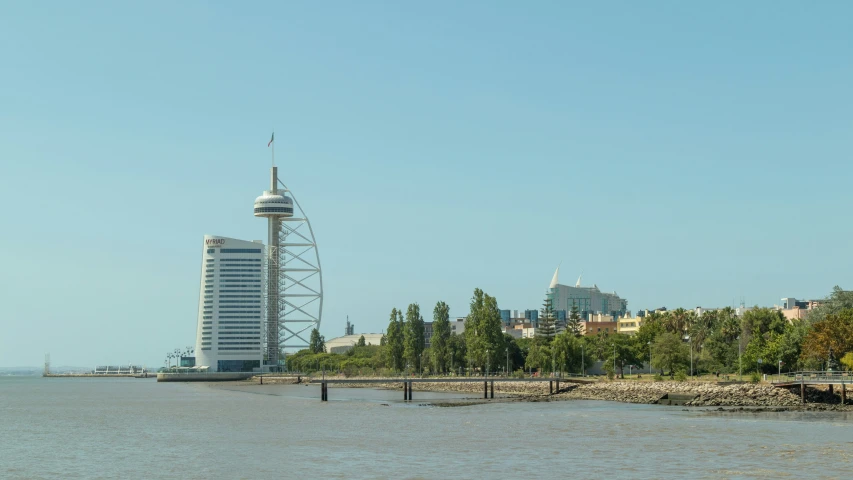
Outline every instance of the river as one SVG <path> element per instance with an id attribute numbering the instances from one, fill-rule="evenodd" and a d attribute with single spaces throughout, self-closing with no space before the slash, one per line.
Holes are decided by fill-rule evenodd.
<path id="1" fill-rule="evenodd" d="M 402 391 L 330 388 L 330 402 L 319 402 L 319 386 L 156 383 L 149 379 L 111 379 L 0 377 L 0 478 L 80 478 L 211 479 L 462 478 L 494 479 L 513 478 L 843 478 L 853 471 L 853 414 L 827 412 L 737 413 L 596 401 L 505 403 L 448 408 L 418 406 L 432 399 L 457 398 L 468 395 L 414 392 L 414 404 L 402 403 Z"/>

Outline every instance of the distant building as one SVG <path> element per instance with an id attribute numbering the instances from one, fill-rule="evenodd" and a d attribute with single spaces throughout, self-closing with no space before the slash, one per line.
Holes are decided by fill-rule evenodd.
<path id="1" fill-rule="evenodd" d="M 511 311 L 509 310 L 500 310 L 501 319 L 503 324 L 505 325 L 509 325 L 510 324 L 511 316 Z"/>
<path id="2" fill-rule="evenodd" d="M 358 342 L 362 335 L 365 337 L 365 345 L 380 345 L 383 334 L 369 333 L 365 333 L 363 334 L 355 334 L 338 337 L 325 341 L 326 353 L 345 353 L 353 348 Z"/>
<path id="3" fill-rule="evenodd" d="M 431 339 L 433 332 L 433 322 L 424 322 L 424 342 L 425 348 L 429 348 L 431 345 Z"/>
<path id="4" fill-rule="evenodd" d="M 525 313 L 524 318 L 534 324 L 535 326 L 538 325 L 539 314 L 539 310 L 533 310 L 527 309 L 529 310 L 525 310 Z"/>
<path id="5" fill-rule="evenodd" d="M 625 317 L 617 319 L 617 332 L 622 334 L 635 335 L 638 331 L 644 319 L 643 317 L 638 316 L 636 317 Z"/>
<path id="6" fill-rule="evenodd" d="M 796 320 L 800 320 L 805 318 L 809 311 L 819 306 L 821 302 L 817 300 L 810 300 L 800 301 L 795 298 L 789 297 L 780 299 L 782 300 L 782 305 L 777 307 L 789 321 Z"/>
<path id="7" fill-rule="evenodd" d="M 573 305 L 582 313 L 601 313 L 610 315 L 616 318 L 627 314 L 627 300 L 620 298 L 616 292 L 610 293 L 601 292 L 597 286 L 587 287 L 582 287 L 579 278 L 575 286 L 562 285 L 558 283 L 559 267 L 553 277 L 547 293 L 551 301 L 553 309 L 557 311 L 563 310 L 567 312 L 572 310 Z"/>
<path id="8" fill-rule="evenodd" d="M 455 334 L 460 335 L 464 334 L 465 327 L 464 324 L 465 318 L 458 318 L 450 322 L 451 334 Z"/>

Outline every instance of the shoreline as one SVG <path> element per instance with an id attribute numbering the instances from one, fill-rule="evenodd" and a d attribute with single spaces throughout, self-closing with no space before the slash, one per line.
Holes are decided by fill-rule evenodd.
<path id="1" fill-rule="evenodd" d="M 486 399 L 475 397 L 451 401 L 434 401 L 429 404 L 445 407 L 494 403 L 535 402 L 578 400 L 599 400 L 652 405 L 658 404 L 664 395 L 672 394 L 693 396 L 678 407 L 714 407 L 714 411 L 751 411 L 755 412 L 804 411 L 826 411 L 853 412 L 853 403 L 850 399 L 842 406 L 839 395 L 830 395 L 826 390 L 808 387 L 806 393 L 806 404 L 802 403 L 799 392 L 794 393 L 788 388 L 783 388 L 761 383 L 719 384 L 708 382 L 691 382 L 659 381 L 655 382 L 603 381 L 588 383 L 577 383 L 568 378 L 560 381 L 560 390 L 550 395 L 548 383 L 510 382 L 494 382 L 495 399 Z M 469 382 L 412 383 L 414 392 L 471 393 L 481 395 L 483 391 L 483 379 L 473 379 Z M 369 383 L 335 384 L 333 388 L 372 388 L 390 390 L 402 390 L 401 382 L 389 382 L 387 378 L 365 377 L 352 377 L 351 380 L 377 380 Z M 313 378 L 305 376 L 298 381 L 291 377 L 266 377 L 263 385 L 306 384 Z M 258 376 L 248 381 L 259 385 Z M 336 376 L 327 379 L 344 380 L 348 378 Z"/>

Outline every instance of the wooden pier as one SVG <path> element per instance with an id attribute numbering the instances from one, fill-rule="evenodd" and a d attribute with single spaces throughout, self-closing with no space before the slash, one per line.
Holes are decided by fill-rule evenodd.
<path id="1" fill-rule="evenodd" d="M 510 378 L 502 377 L 456 377 L 454 378 L 388 378 L 366 379 L 318 379 L 310 381 L 311 384 L 321 384 L 321 401 L 328 401 L 328 391 L 329 385 L 340 384 L 387 384 L 402 383 L 404 396 L 404 401 L 412 401 L 413 383 L 472 383 L 483 382 L 483 399 L 494 399 L 494 386 L 495 382 L 536 383 L 548 382 L 550 395 L 559 391 L 561 381 L 565 383 L 592 383 L 593 381 L 577 377 Z"/>
<path id="2" fill-rule="evenodd" d="M 799 386 L 802 403 L 805 404 L 805 389 L 807 385 L 829 385 L 829 393 L 834 393 L 834 386 L 840 386 L 841 392 L 841 402 L 843 405 L 846 401 L 846 385 L 853 384 L 853 375 L 849 372 L 825 371 L 803 371 L 799 372 L 793 372 L 772 376 L 770 380 L 773 385 L 782 388 L 787 388 Z"/>

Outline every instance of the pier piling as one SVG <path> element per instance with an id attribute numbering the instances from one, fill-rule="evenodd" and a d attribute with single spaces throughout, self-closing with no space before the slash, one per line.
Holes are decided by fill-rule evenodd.
<path id="1" fill-rule="evenodd" d="M 490 388 L 491 386 L 490 397 L 492 399 L 494 399 L 494 381 L 489 382 L 491 383 Z"/>

